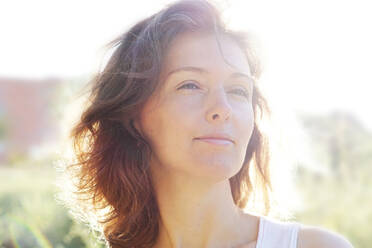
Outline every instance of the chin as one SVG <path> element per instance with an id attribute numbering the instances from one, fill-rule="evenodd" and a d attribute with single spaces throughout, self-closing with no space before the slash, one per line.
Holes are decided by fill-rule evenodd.
<path id="1" fill-rule="evenodd" d="M 218 160 L 214 159 L 216 160 L 211 160 L 206 162 L 202 162 L 194 163 L 195 167 L 193 167 L 193 174 L 195 174 L 199 177 L 201 177 L 207 179 L 207 178 L 213 181 L 218 182 L 224 180 L 226 180 L 232 177 L 238 173 L 242 166 L 237 163 L 236 161 L 222 160 Z"/>

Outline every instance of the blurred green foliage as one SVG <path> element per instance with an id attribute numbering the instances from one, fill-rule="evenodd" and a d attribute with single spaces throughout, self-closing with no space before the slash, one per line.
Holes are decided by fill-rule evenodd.
<path id="1" fill-rule="evenodd" d="M 304 208 L 296 214 L 297 220 L 303 223 L 319 226 L 333 230 L 345 236 L 355 247 L 364 248 L 371 247 L 372 239 L 372 197 L 372 182 L 369 177 L 372 173 L 372 131 L 365 129 L 351 114 L 340 112 L 335 112 L 329 115 L 317 116 L 304 115 L 300 117 L 304 127 L 310 136 L 311 148 L 315 157 L 314 161 L 324 169 L 317 171 L 311 170 L 312 165 L 300 165 L 296 179 L 297 186 L 303 199 Z"/>
<path id="2" fill-rule="evenodd" d="M 5 115 L 1 110 L 0 108 L 0 140 L 5 140 L 7 131 L 7 126 L 8 124 L 6 122 Z"/>
<path id="3" fill-rule="evenodd" d="M 67 247 L 71 248 L 86 247 L 105 247 L 95 240 L 94 236 L 85 225 L 75 222 L 70 216 L 65 208 L 56 202 L 54 196 L 56 192 L 56 188 L 54 182 L 56 176 L 52 167 L 36 166 L 12 167 L 6 167 L 0 168 L 0 247 L 8 248 L 13 247 L 60 247 L 58 248 Z"/>

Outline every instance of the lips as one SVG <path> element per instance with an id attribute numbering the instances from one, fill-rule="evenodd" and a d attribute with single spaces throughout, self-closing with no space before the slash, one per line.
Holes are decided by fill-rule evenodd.
<path id="1" fill-rule="evenodd" d="M 224 134 L 215 134 L 213 135 L 209 135 L 197 137 L 195 139 L 206 142 L 214 144 L 218 144 L 223 145 L 233 144 L 235 143 L 233 139 L 228 135 Z"/>

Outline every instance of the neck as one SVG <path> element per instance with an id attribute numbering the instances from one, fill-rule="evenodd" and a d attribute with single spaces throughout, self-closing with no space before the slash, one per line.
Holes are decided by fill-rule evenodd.
<path id="1" fill-rule="evenodd" d="M 256 227 L 257 223 L 253 217 L 243 213 L 234 203 L 232 196 L 229 180 L 225 180 L 217 183 L 206 183 L 206 180 L 190 179 L 184 176 L 167 175 L 167 179 L 154 176 L 154 185 L 161 219 L 159 225 L 159 234 L 156 247 L 172 248 L 191 247 L 233 247 L 236 245 L 254 240 L 257 235 Z"/>

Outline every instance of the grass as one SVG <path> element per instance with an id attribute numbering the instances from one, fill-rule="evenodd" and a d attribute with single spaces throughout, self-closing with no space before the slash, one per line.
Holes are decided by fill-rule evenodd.
<path id="1" fill-rule="evenodd" d="M 55 195 L 58 189 L 54 185 L 56 174 L 53 168 L 35 166 L 10 167 L 0 167 L 0 247 L 40 247 L 44 248 L 55 247 L 61 248 L 66 247 L 72 248 L 85 247 L 104 247 L 94 239 L 93 235 L 86 226 L 73 220 L 66 209 L 55 201 Z"/>

